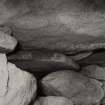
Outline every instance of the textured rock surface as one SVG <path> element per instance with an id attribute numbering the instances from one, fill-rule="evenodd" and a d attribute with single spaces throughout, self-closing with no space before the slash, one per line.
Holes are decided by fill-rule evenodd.
<path id="1" fill-rule="evenodd" d="M 43 90 L 46 95 L 51 95 L 64 96 L 70 98 L 73 102 L 74 104 L 79 105 L 77 104 L 84 105 L 89 105 L 98 103 L 103 98 L 104 94 L 104 92 L 102 88 L 101 89 L 101 85 L 96 81 L 98 80 L 90 79 L 76 72 L 72 71 L 60 71 L 52 73 L 47 76 L 43 78 L 42 83 Z"/>
<path id="2" fill-rule="evenodd" d="M 104 29 L 105 25 L 105 21 L 104 16 L 105 18 L 105 13 L 104 11 L 105 9 L 103 5 L 105 4 L 104 0 L 101 0 L 101 3 L 96 3 L 100 1 L 98 0 L 92 0 L 94 1 L 88 0 L 29 0 L 31 1 L 23 0 L 11 0 L 13 1 L 5 0 L 1 0 L 0 3 L 0 25 L 4 24 L 9 26 L 12 27 L 14 35 L 19 41 L 21 44 L 23 48 L 34 48 L 34 49 L 38 48 L 42 48 L 55 50 L 67 53 L 71 53 L 86 50 L 91 50 L 99 48 L 105 48 L 105 34 L 104 36 L 105 31 Z"/>
<path id="3" fill-rule="evenodd" d="M 104 51 L 99 51 L 91 55 L 90 56 L 79 61 L 78 62 L 81 66 L 88 65 L 93 65 L 91 64 L 96 65 L 105 66 L 105 51 L 103 50 Z"/>
<path id="4" fill-rule="evenodd" d="M 35 105 L 40 105 L 40 103 L 37 99 L 34 104 Z"/>
<path id="5" fill-rule="evenodd" d="M 88 65 L 90 66 L 83 67 L 81 72 L 82 74 L 87 76 L 91 78 L 93 78 L 99 80 L 105 80 L 105 67 L 101 67 L 97 65 Z"/>
<path id="6" fill-rule="evenodd" d="M 101 101 L 101 105 L 105 105 L 105 81 L 101 81 L 103 85 L 102 86 L 102 87 L 104 91 L 104 97 Z"/>
<path id="7" fill-rule="evenodd" d="M 104 97 L 101 102 L 101 105 L 105 105 L 105 97 Z"/>
<path id="8" fill-rule="evenodd" d="M 81 52 L 83 53 L 74 54 L 76 55 L 71 55 L 70 58 L 71 58 L 75 61 L 81 60 L 90 56 L 90 54 L 91 56 L 93 52 Z"/>
<path id="9" fill-rule="evenodd" d="M 49 71 L 49 72 L 62 69 L 72 69 L 70 68 L 78 70 L 79 69 L 79 65 L 75 63 L 72 59 L 60 53 L 53 52 L 49 51 L 44 51 L 38 50 L 40 51 L 36 50 L 38 51 L 32 50 L 28 50 L 30 51 L 24 50 L 26 51 L 22 50 L 24 51 L 19 51 L 13 54 L 8 55 L 8 60 L 13 63 L 14 63 L 19 67 L 22 69 L 29 70 L 33 72 L 40 72 Z"/>
<path id="10" fill-rule="evenodd" d="M 72 105 L 74 104 L 70 101 L 71 100 L 63 97 L 52 96 L 49 96 L 47 97 L 40 97 L 39 100 L 33 105 Z"/>
<path id="11" fill-rule="evenodd" d="M 98 103 L 94 105 L 101 105 L 101 102 Z"/>
<path id="12" fill-rule="evenodd" d="M 17 40 L 13 37 L 7 34 L 2 31 L 0 31 L 0 52 L 2 53 L 6 53 L 10 52 L 14 50 L 17 44 Z"/>
<path id="13" fill-rule="evenodd" d="M 31 74 L 21 70 L 15 66 L 15 65 L 11 63 L 7 63 L 6 57 L 3 55 L 1 56 L 0 54 L 0 58 L 3 60 L 0 60 L 0 81 L 1 79 L 0 86 L 0 105 L 27 105 L 31 102 L 32 98 L 34 98 L 36 95 L 36 81 L 35 77 Z"/>
<path id="14" fill-rule="evenodd" d="M 0 95 L 1 97 L 5 95 L 6 95 L 8 83 L 7 82 L 9 77 L 8 72 L 7 68 L 8 70 L 7 65 L 7 59 L 5 54 L 1 54 L 0 52 Z"/>
<path id="15" fill-rule="evenodd" d="M 105 81 L 101 81 L 103 85 L 102 86 L 102 87 L 104 91 L 104 96 L 105 94 Z"/>
<path id="16" fill-rule="evenodd" d="M 12 29 L 10 27 L 6 26 L 0 26 L 0 31 L 1 31 L 9 35 L 13 34 L 12 33 Z"/>

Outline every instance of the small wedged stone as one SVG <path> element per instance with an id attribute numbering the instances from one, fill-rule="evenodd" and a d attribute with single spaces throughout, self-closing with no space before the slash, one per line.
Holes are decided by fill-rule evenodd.
<path id="1" fill-rule="evenodd" d="M 93 78 L 99 80 L 105 80 L 105 67 L 101 67 L 97 65 L 89 65 L 87 66 L 82 68 L 81 72 L 82 74 L 91 78 Z"/>
<path id="2" fill-rule="evenodd" d="M 79 69 L 79 65 L 74 61 L 70 58 L 63 54 L 51 51 L 45 51 L 41 50 L 43 51 L 37 50 L 23 50 L 19 51 L 13 54 L 8 55 L 8 60 L 13 63 L 17 65 L 19 68 L 27 70 L 30 70 L 30 72 L 43 72 L 47 71 L 50 72 L 55 70 L 66 69 L 73 69 L 77 70 Z"/>
<path id="3" fill-rule="evenodd" d="M 63 96 L 71 99 L 72 102 L 76 105 L 89 105 L 98 103 L 104 96 L 104 92 L 100 84 L 98 83 L 100 82 L 95 82 L 98 80 L 91 79 L 82 75 L 81 74 L 74 71 L 68 70 L 63 70 L 65 71 L 60 71 L 52 73 L 43 78 L 41 82 L 42 84 L 43 92 L 47 95 L 52 95 Z"/>
<path id="4" fill-rule="evenodd" d="M 15 66 L 14 64 L 7 62 L 6 56 L 3 55 L 5 54 L 1 54 L 0 57 L 1 58 L 0 61 L 0 81 L 1 79 L 0 86 L 0 105 L 28 105 L 31 101 L 32 99 L 36 97 L 36 92 L 37 86 L 35 77 L 31 74 L 27 72 L 23 71 Z"/>
<path id="5" fill-rule="evenodd" d="M 54 96 L 49 96 L 45 97 L 41 97 L 37 100 L 39 101 L 35 101 L 37 102 L 33 105 L 73 105 L 72 101 L 71 100 L 64 97 Z"/>
<path id="6" fill-rule="evenodd" d="M 1 31 L 0 32 L 0 53 L 6 53 L 10 52 L 14 50 L 17 44 L 17 40 L 13 37 Z"/>
<path id="7" fill-rule="evenodd" d="M 12 29 L 10 27 L 6 26 L 0 26 L 0 31 L 1 31 L 9 35 L 13 34 L 12 33 Z"/>

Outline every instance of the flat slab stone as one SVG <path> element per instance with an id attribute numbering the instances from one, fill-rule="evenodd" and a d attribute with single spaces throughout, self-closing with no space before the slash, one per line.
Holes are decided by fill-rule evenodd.
<path id="1" fill-rule="evenodd" d="M 73 105 L 72 101 L 71 100 L 64 97 L 54 96 L 49 96 L 47 97 L 40 97 L 36 103 L 33 105 Z"/>
<path id="2" fill-rule="evenodd" d="M 104 67 L 105 65 L 105 51 L 104 50 L 102 51 L 98 51 L 95 53 L 94 53 L 88 57 L 80 60 L 78 61 L 77 61 L 81 66 L 92 65 L 99 65 Z"/>
<path id="3" fill-rule="evenodd" d="M 63 70 L 65 71 L 60 71 L 52 73 L 43 78 L 41 82 L 42 83 L 43 91 L 46 95 L 51 95 L 64 96 L 70 98 L 72 102 L 76 105 L 80 104 L 81 105 L 89 105 L 98 103 L 103 98 L 104 94 L 104 92 L 100 84 L 97 80 L 91 79 L 84 76 L 79 73 L 69 70 Z"/>
<path id="4" fill-rule="evenodd" d="M 91 2 L 87 0 L 82 0 L 80 3 L 80 0 L 72 1 L 74 0 L 59 0 L 55 1 L 51 0 L 46 1 L 46 0 L 41 1 L 39 0 L 29 1 L 25 0 L 20 2 L 16 0 L 13 1 L 3 0 L 1 1 L 0 2 L 0 25 L 4 24 L 10 26 L 13 30 L 13 34 L 22 46 L 23 49 L 31 49 L 29 48 L 38 49 L 43 49 L 43 48 L 52 50 L 56 50 L 67 54 L 74 53 L 82 51 L 92 50 L 96 49 L 105 48 L 105 21 L 104 16 L 105 18 L 104 0 L 102 0 L 97 3 L 98 0 L 95 0 Z"/>
<path id="5" fill-rule="evenodd" d="M 75 61 L 78 61 L 88 57 L 92 55 L 93 52 L 91 51 L 89 52 L 83 52 L 75 54 L 76 55 L 71 55 L 70 58 L 71 58 Z"/>
<path id="6" fill-rule="evenodd" d="M 14 63 L 19 67 L 22 69 L 29 70 L 31 72 L 47 72 L 45 71 L 49 72 L 62 69 L 72 69 L 77 70 L 79 69 L 79 65 L 77 63 L 67 56 L 63 54 L 52 51 L 35 50 L 22 50 L 20 51 L 19 51 L 13 54 L 9 54 L 8 56 L 8 60 L 13 63 Z"/>

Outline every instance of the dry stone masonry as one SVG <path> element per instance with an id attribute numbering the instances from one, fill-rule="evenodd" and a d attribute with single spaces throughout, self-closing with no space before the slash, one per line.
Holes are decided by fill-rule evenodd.
<path id="1" fill-rule="evenodd" d="M 0 105 L 105 105 L 105 0 L 0 0 Z"/>

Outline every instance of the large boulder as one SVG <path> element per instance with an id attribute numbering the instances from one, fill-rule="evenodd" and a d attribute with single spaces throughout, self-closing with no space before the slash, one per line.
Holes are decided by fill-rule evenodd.
<path id="1" fill-rule="evenodd" d="M 36 102 L 34 105 L 73 105 L 72 101 L 71 100 L 64 97 L 54 96 L 49 96 L 47 97 L 40 97 Z"/>
<path id="2" fill-rule="evenodd" d="M 1 54 L 0 57 L 0 105 L 28 105 L 31 101 L 34 97 L 35 99 L 36 94 L 36 90 L 37 86 L 36 85 L 36 81 L 35 77 L 31 74 L 21 70 L 22 69 L 17 68 L 14 64 L 10 63 L 7 63 L 7 61 L 6 56 Z"/>
<path id="3" fill-rule="evenodd" d="M 77 105 L 90 105 L 94 104 L 99 103 L 102 98 L 103 98 L 104 94 L 104 92 L 101 86 L 100 82 L 99 82 L 96 80 L 88 78 L 84 76 L 79 73 L 72 71 L 68 70 L 70 71 L 64 70 L 66 71 L 60 71 L 52 73 L 43 78 L 41 83 L 42 83 L 43 92 L 47 95 L 51 95 L 64 96 L 71 99 L 72 102 Z"/>
<path id="4" fill-rule="evenodd" d="M 0 3 L 0 25 L 4 24 L 8 26 L 12 27 L 14 36 L 18 39 L 24 49 L 34 48 L 35 49 L 39 48 L 43 49 L 43 48 L 47 49 L 56 50 L 68 54 L 80 51 L 97 49 L 100 48 L 105 48 L 105 29 L 104 31 L 105 23 L 105 18 L 104 20 L 105 15 L 105 11 L 104 4 L 105 4 L 104 0 L 98 1 L 100 0 L 29 0 L 31 1 L 23 0 L 1 0 Z"/>

